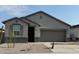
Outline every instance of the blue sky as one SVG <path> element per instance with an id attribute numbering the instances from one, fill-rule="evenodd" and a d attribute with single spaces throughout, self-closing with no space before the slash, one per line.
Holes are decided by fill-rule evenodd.
<path id="1" fill-rule="evenodd" d="M 43 11 L 61 20 L 71 25 L 74 25 L 79 24 L 79 5 L 8 5 L 10 6 L 6 5 L 0 5 L 0 28 L 3 24 L 2 25 L 2 21 L 15 17 L 19 17 L 26 16 L 35 12 L 39 11 Z"/>

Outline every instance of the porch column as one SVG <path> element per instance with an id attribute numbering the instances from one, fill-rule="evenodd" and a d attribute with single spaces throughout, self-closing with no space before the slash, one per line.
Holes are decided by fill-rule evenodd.
<path id="1" fill-rule="evenodd" d="M 66 41 L 70 41 L 70 39 L 71 29 L 70 28 L 66 30 Z"/>
<path id="2" fill-rule="evenodd" d="M 41 27 L 37 26 L 35 28 L 35 40 L 36 42 L 40 42 L 40 28 Z"/>

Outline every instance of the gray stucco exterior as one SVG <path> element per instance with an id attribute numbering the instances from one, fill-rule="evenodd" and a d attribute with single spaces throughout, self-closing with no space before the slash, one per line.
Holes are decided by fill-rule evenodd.
<path id="1" fill-rule="evenodd" d="M 65 34 L 66 38 L 65 36 L 65 41 L 70 41 L 69 37 L 70 39 L 70 29 L 69 31 L 70 27 L 68 24 L 67 24 L 58 19 L 47 14 L 42 12 L 38 12 L 40 13 L 36 13 L 32 15 L 27 16 L 27 18 L 38 23 L 39 25 L 40 23 L 40 33 L 41 31 L 42 29 L 47 30 L 59 30 L 57 31 L 61 30 L 65 30 Z M 53 40 L 49 40 L 47 41 L 51 41 Z M 48 34 L 48 33 L 47 32 L 47 34 Z M 42 34 L 40 34 L 40 35 L 41 35 Z"/>
<path id="2" fill-rule="evenodd" d="M 41 32 L 42 30 L 49 30 L 49 32 L 47 34 L 49 33 L 49 36 L 51 36 L 51 34 L 54 35 L 53 32 L 51 34 L 49 32 L 52 30 L 52 31 L 56 30 L 56 31 L 62 31 L 64 34 L 63 33 L 61 37 L 64 36 L 63 38 L 65 39 L 62 40 L 63 41 L 65 40 L 65 41 L 70 41 L 67 38 L 69 38 L 69 32 L 68 32 L 68 29 L 70 29 L 70 26 L 67 24 L 57 19 L 50 16 L 43 12 L 38 12 L 32 15 L 30 15 L 23 18 L 23 19 L 21 18 L 21 20 L 20 20 L 20 17 L 19 20 L 17 20 L 18 18 L 13 19 L 9 21 L 4 21 L 5 24 L 5 38 L 6 40 L 5 41 L 7 41 L 9 37 L 9 30 L 10 30 L 10 27 L 12 24 L 21 24 L 23 26 L 23 35 L 22 36 L 17 36 L 15 37 L 15 42 L 28 42 L 28 26 L 30 25 L 30 26 L 34 26 L 35 27 L 34 33 L 35 33 L 35 39 L 34 40 L 35 42 L 42 41 L 41 39 L 42 36 L 41 36 L 42 35 Z M 47 41 L 53 41 L 52 39 L 48 39 L 48 40 L 46 40 L 46 43 Z M 31 22 L 26 19 L 28 19 L 30 20 L 33 21 L 33 22 Z M 38 23 L 40 26 L 37 25 L 36 23 Z M 65 31 L 65 33 L 62 30 L 64 30 Z M 33 23 L 33 22 L 36 22 L 36 23 Z M 23 20 L 22 22 L 21 20 Z M 59 41 L 61 41 L 60 39 Z M 57 33 L 57 32 L 55 34 Z M 58 41 L 56 40 L 56 41 Z M 16 22 L 17 21 L 17 22 Z M 64 36 L 65 35 L 65 36 Z M 44 40 L 43 40 L 44 41 Z M 55 41 L 55 40 L 54 41 Z"/>
<path id="3" fill-rule="evenodd" d="M 40 23 L 41 28 L 54 29 L 66 29 L 71 28 L 69 26 L 55 19 L 50 17 L 47 15 L 43 13 L 37 13 L 37 14 L 30 16 L 26 17 L 29 19 L 38 23 L 39 25 Z"/>

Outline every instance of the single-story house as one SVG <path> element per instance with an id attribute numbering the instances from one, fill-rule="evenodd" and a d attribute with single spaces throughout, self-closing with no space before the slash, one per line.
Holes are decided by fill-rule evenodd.
<path id="1" fill-rule="evenodd" d="M 12 33 L 13 33 L 13 37 L 16 43 L 17 42 L 54 42 L 52 41 L 57 42 L 71 41 L 69 39 L 70 35 L 69 31 L 71 27 L 70 25 L 64 22 L 59 19 L 57 19 L 57 18 L 50 15 L 42 11 L 38 11 L 38 12 L 28 15 L 27 16 L 18 18 L 19 17 L 15 17 L 11 19 L 4 21 L 3 22 L 5 25 L 5 42 L 10 38 L 11 34 Z"/>

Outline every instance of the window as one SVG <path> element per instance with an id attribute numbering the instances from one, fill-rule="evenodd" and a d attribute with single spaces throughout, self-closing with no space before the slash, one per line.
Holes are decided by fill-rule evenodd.
<path id="1" fill-rule="evenodd" d="M 14 24 L 12 25 L 12 29 L 14 36 L 18 35 L 17 36 L 22 34 L 22 26 L 19 24 Z"/>

